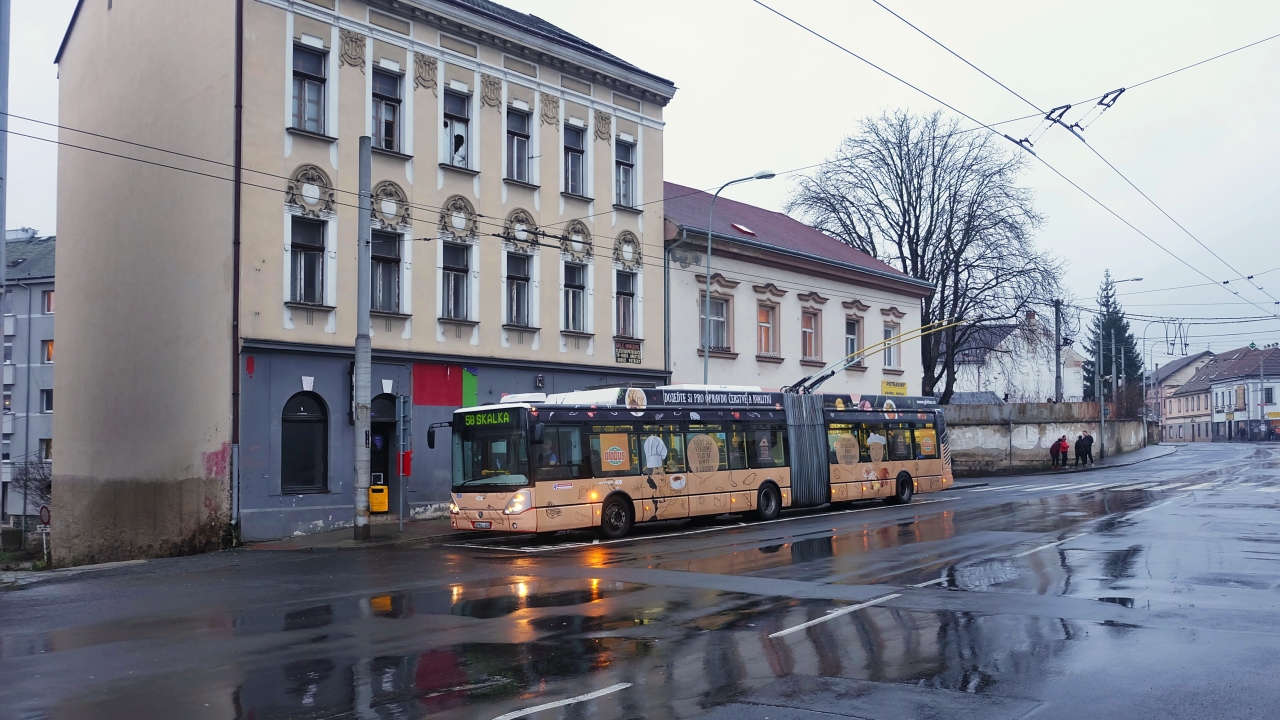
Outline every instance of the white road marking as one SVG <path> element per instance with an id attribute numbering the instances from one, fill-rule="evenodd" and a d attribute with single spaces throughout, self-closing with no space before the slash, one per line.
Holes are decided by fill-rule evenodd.
<path id="1" fill-rule="evenodd" d="M 586 694 L 507 713 L 497 717 L 492 720 L 513 720 L 545 710 L 564 706 L 590 700 L 622 690 L 631 687 L 632 683 L 620 683 Z"/>
<path id="2" fill-rule="evenodd" d="M 1174 483 L 1161 486 L 1155 489 L 1163 491 L 1171 490 L 1177 488 L 1181 487 L 1189 483 L 1183 482 L 1179 483 Z"/>
<path id="3" fill-rule="evenodd" d="M 1112 488 L 1113 490 L 1120 491 L 1136 490 L 1141 489 L 1146 489 L 1158 484 L 1158 482 L 1148 482 L 1134 485 Z"/>
<path id="4" fill-rule="evenodd" d="M 1020 558 L 1047 549 L 1063 544 L 1088 534 L 1089 533 L 1081 533 L 1055 542 L 1046 544 L 1014 555 L 1011 557 Z"/>
<path id="5" fill-rule="evenodd" d="M 1199 484 L 1184 488 L 1184 491 L 1188 491 L 1202 489 L 1216 485 L 1219 481 L 1212 481 Z"/>
<path id="6" fill-rule="evenodd" d="M 1017 484 L 1019 485 L 1014 485 L 991 488 L 989 490 L 996 491 L 1000 491 L 1017 489 L 1026 486 L 1022 484 Z"/>
<path id="7" fill-rule="evenodd" d="M 1057 484 L 1048 486 L 1033 486 L 1022 490 L 1022 492 L 1032 492 L 1065 488 L 1071 484 L 1069 483 L 1065 483 L 1061 484 Z"/>
<path id="8" fill-rule="evenodd" d="M 874 605 L 899 597 L 901 593 L 896 593 L 883 596 L 869 601 L 830 612 L 824 616 L 769 635 L 770 638 L 778 638 L 853 612 Z"/>
<path id="9" fill-rule="evenodd" d="M 809 518 L 817 518 L 879 510 L 909 507 L 952 501 L 957 497 L 933 499 L 915 502 L 905 506 L 882 505 L 779 518 L 766 521 L 740 522 L 736 524 L 654 535 L 638 535 L 609 540 L 598 540 L 587 542 L 567 542 L 554 545 L 529 547 L 507 547 L 497 543 L 485 544 L 479 542 L 469 543 L 446 543 L 442 546 L 472 549 L 509 551 L 530 554 L 629 542 L 663 539 L 747 527 L 751 527 Z M 494 538 L 499 541 L 511 538 Z"/>
<path id="10" fill-rule="evenodd" d="M 1265 488 L 1257 488 L 1256 491 L 1269 493 L 1280 492 L 1280 487 L 1269 487 Z"/>
<path id="11" fill-rule="evenodd" d="M 910 585 L 910 587 L 917 588 L 921 588 L 929 586 L 946 582 L 946 577 L 941 577 L 936 579 L 929 581 L 921 583 Z"/>

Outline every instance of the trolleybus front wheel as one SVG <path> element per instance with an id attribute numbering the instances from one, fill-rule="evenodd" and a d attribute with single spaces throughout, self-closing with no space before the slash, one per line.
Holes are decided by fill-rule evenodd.
<path id="1" fill-rule="evenodd" d="M 607 498 L 602 508 L 601 520 L 598 532 L 603 539 L 618 539 L 628 534 L 633 524 L 633 516 L 632 503 L 620 494 Z"/>
<path id="2" fill-rule="evenodd" d="M 757 507 L 755 514 L 756 519 L 762 521 L 773 520 L 779 516 L 781 508 L 781 497 L 780 492 L 776 486 L 770 483 L 761 487 L 758 492 Z"/>
<path id="3" fill-rule="evenodd" d="M 914 482 L 911 476 L 904 471 L 897 478 L 897 485 L 895 494 L 884 499 L 887 504 L 901 505 L 910 503 L 914 493 Z"/>

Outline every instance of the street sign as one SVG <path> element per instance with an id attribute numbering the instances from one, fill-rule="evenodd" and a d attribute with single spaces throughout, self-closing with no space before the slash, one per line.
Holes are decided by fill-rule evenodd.
<path id="1" fill-rule="evenodd" d="M 45 526 L 49 525 L 51 522 L 51 515 L 50 510 L 48 506 L 42 506 L 40 509 L 40 516 L 41 524 Z"/>
<path id="2" fill-rule="evenodd" d="M 1255 350 L 1257 347 L 1256 343 L 1251 341 L 1248 346 L 1251 350 Z"/>

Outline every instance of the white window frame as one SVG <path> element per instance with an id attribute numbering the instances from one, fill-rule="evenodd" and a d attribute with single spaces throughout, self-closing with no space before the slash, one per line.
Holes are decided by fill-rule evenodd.
<path id="1" fill-rule="evenodd" d="M 705 292 L 701 292 L 698 297 L 699 341 L 699 346 L 703 351 L 720 352 L 733 352 L 732 313 L 732 298 L 714 293 L 710 297 L 710 304 L 713 308 L 718 303 L 723 303 L 724 307 L 723 315 L 710 314 L 710 332 L 711 338 L 706 337 L 708 326 L 707 318 L 708 309 L 707 296 Z M 708 340 L 717 337 L 716 326 L 721 328 L 720 333 L 723 337 L 724 345 L 708 345 Z"/>
<path id="2" fill-rule="evenodd" d="M 405 303 L 404 290 L 406 283 L 404 272 L 405 261 L 404 254 L 404 237 L 401 233 L 384 230 L 373 230 L 372 233 L 385 235 L 393 237 L 397 254 L 394 259 L 395 270 L 394 275 L 396 285 L 395 289 L 394 308 L 378 307 L 378 303 L 374 302 L 379 297 L 379 290 L 378 283 L 383 279 L 383 275 L 375 272 L 376 266 L 387 262 L 379 259 L 389 256 L 373 256 L 371 247 L 371 277 L 370 290 L 372 294 L 371 301 L 371 308 L 372 312 L 392 313 L 399 314 L 404 312 Z"/>
<path id="3" fill-rule="evenodd" d="M 636 201 L 636 191 L 635 184 L 638 147 L 636 143 L 618 139 L 615 143 L 614 155 L 615 159 L 615 204 L 624 207 L 635 207 Z M 618 157 L 619 151 L 624 146 L 630 149 L 630 160 L 624 160 Z"/>
<path id="4" fill-rule="evenodd" d="M 567 332 L 584 333 L 589 333 L 588 311 L 589 303 L 590 273 L 590 265 L 585 262 L 575 262 L 567 260 L 562 263 L 563 282 L 562 297 L 562 330 Z M 581 284 L 575 284 L 572 288 L 569 283 L 569 267 L 576 267 L 581 269 L 582 275 Z M 574 327 L 575 313 L 571 312 L 574 308 L 573 300 L 576 296 L 578 302 L 576 315 L 580 321 L 578 327 Z"/>
<path id="5" fill-rule="evenodd" d="M 885 322 L 883 327 L 885 344 L 882 353 L 884 361 L 884 367 L 888 369 L 901 369 L 901 350 L 900 341 L 888 342 L 894 338 L 900 337 L 901 327 L 896 323 Z"/>
<path id="6" fill-rule="evenodd" d="M 779 306 L 775 303 L 764 301 L 758 301 L 756 318 L 757 340 L 757 355 L 763 357 L 780 357 L 778 338 L 778 330 Z M 769 322 L 767 323 L 761 320 L 762 311 L 769 311 Z M 767 343 L 762 342 L 765 331 L 769 335 Z"/>
<path id="7" fill-rule="evenodd" d="M 822 334 L 821 330 L 822 320 L 822 311 L 811 308 L 802 308 L 800 325 L 801 337 L 801 360 L 812 362 L 822 361 Z M 813 317 L 812 328 L 805 329 L 805 317 Z M 806 340 L 810 345 L 810 354 L 805 354 L 805 349 Z"/>
<path id="8" fill-rule="evenodd" d="M 862 333 L 863 322 L 860 318 L 846 317 L 845 322 L 845 359 L 861 350 L 860 342 Z M 862 359 L 859 358 L 849 363 L 854 366 L 862 366 Z M 853 334 L 848 331 L 851 324 L 854 328 Z"/>
<path id="9" fill-rule="evenodd" d="M 396 92 L 395 96 L 378 93 L 376 89 L 371 91 L 371 101 L 372 139 L 374 148 L 395 152 L 401 152 L 405 131 L 404 83 L 405 79 L 404 75 L 383 67 L 374 66 L 370 68 L 371 80 L 371 87 L 377 75 L 381 74 L 396 79 Z M 393 133 L 389 148 L 384 135 L 384 119 L 379 111 L 388 107 L 394 108 Z"/>
<path id="10" fill-rule="evenodd" d="M 292 46 L 294 53 L 290 57 L 292 84 L 290 89 L 291 97 L 290 107 L 291 113 L 290 127 L 305 132 L 310 132 L 322 135 L 326 134 L 328 105 L 327 96 L 329 89 L 329 53 L 327 49 L 298 42 L 293 42 Z M 306 87 L 310 83 L 319 84 L 319 111 L 318 128 L 314 129 L 306 127 L 305 116 L 299 124 L 299 100 L 297 91 L 299 81 Z M 318 76 L 301 71 L 296 66 L 294 59 L 298 50 L 319 55 L 321 60 L 321 66 L 326 74 Z"/>
<path id="11" fill-rule="evenodd" d="M 641 277 L 639 271 L 622 268 L 614 268 L 614 275 L 614 336 L 632 339 L 639 338 L 639 294 Z M 624 292 L 618 280 L 624 274 L 630 276 L 632 284 L 630 291 Z M 624 307 L 629 313 L 629 319 L 630 327 L 624 327 Z"/>
<path id="12" fill-rule="evenodd" d="M 474 167 L 474 159 L 475 140 L 472 98 L 470 94 L 446 87 L 443 91 L 440 105 L 443 119 L 441 136 L 442 164 L 467 169 Z M 463 125 L 465 138 L 462 153 L 461 162 L 456 162 L 459 158 L 453 149 L 452 130 L 460 121 Z M 467 114 L 465 118 L 456 114 L 451 114 L 446 110 L 447 100 L 451 95 L 463 99 L 463 107 Z"/>
<path id="13" fill-rule="evenodd" d="M 533 326 L 533 289 L 535 266 L 534 255 L 507 250 L 505 254 L 505 264 L 506 270 L 504 311 L 506 315 L 506 324 L 517 327 L 527 328 Z M 524 308 L 524 318 L 517 318 L 513 308 L 520 282 L 523 282 Z M 515 277 L 511 272 L 511 257 L 519 257 L 524 259 L 526 263 L 525 275 Z M 516 277 L 522 278 L 517 281 Z"/>
<path id="14" fill-rule="evenodd" d="M 562 152 L 564 167 L 563 179 L 563 192 L 580 197 L 587 197 L 589 129 L 583 126 L 566 123 L 563 130 L 562 139 Z M 569 130 L 581 133 L 582 145 L 578 147 L 569 145 Z M 578 160 L 577 173 L 578 186 L 575 190 L 573 185 L 574 175 L 573 160 L 576 156 Z"/>
<path id="15" fill-rule="evenodd" d="M 473 317 L 473 304 L 474 290 L 472 281 L 475 274 L 474 246 L 468 243 L 446 241 L 441 241 L 441 253 L 439 273 L 440 281 L 440 320 L 472 321 Z M 463 248 L 466 266 L 461 273 L 445 265 L 445 252 L 450 247 Z M 450 274 L 461 277 L 463 297 L 460 310 L 452 304 L 449 289 L 451 285 Z M 455 278 L 452 282 L 458 282 Z"/>
<path id="16" fill-rule="evenodd" d="M 289 241 L 287 250 L 288 260 L 287 268 L 288 282 L 286 293 L 288 302 L 310 305 L 323 306 L 328 305 L 328 288 L 331 272 L 328 262 L 329 258 L 329 220 L 305 217 L 295 214 L 289 214 Z M 318 298 L 314 300 L 304 300 L 299 292 L 299 272 L 301 259 L 296 253 L 315 252 L 314 247 L 319 249 L 320 256 L 319 269 L 320 275 L 316 282 Z M 314 248 L 308 250 L 299 249 L 295 252 L 293 233 L 294 224 L 298 222 L 318 225 L 322 245 L 300 245 L 306 248 Z"/>
<path id="17" fill-rule="evenodd" d="M 40 413 L 53 413 L 53 389 L 40 389 Z"/>
<path id="18" fill-rule="evenodd" d="M 532 162 L 530 150 L 533 146 L 533 133 L 534 125 L 531 111 L 523 110 L 513 106 L 507 106 L 504 121 L 506 128 L 506 164 L 504 177 L 519 182 L 532 183 Z M 525 132 L 521 133 L 512 129 L 510 121 L 513 114 L 522 115 L 526 121 Z M 523 147 L 523 157 L 519 153 L 521 144 Z M 523 177 L 519 176 L 522 169 Z"/>

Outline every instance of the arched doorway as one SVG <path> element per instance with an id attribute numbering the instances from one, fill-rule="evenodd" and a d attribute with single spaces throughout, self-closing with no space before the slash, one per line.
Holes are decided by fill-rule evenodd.
<path id="1" fill-rule="evenodd" d="M 392 394 L 381 394 L 371 399 L 370 412 L 371 427 L 370 450 L 370 484 L 386 484 L 388 488 L 388 514 L 394 515 L 399 513 L 400 487 L 396 464 L 397 420 L 396 396 Z"/>
<path id="2" fill-rule="evenodd" d="M 317 395 L 309 392 L 301 392 L 291 397 L 286 403 L 281 415 L 281 493 L 314 493 L 327 491 L 328 412 L 323 400 Z"/>

